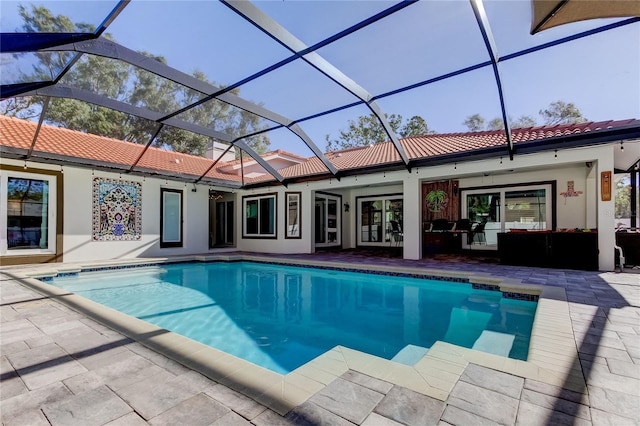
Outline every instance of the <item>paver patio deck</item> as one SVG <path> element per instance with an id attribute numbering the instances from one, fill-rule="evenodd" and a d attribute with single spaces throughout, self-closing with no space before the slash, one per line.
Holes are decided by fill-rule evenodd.
<path id="1" fill-rule="evenodd" d="M 479 273 L 521 282 L 562 288 L 566 292 L 573 339 L 575 357 L 563 358 L 565 340 L 550 335 L 549 356 L 557 356 L 559 385 L 530 378 L 529 372 L 506 372 L 473 363 L 454 363 L 434 358 L 433 362 L 443 378 L 456 377 L 444 400 L 423 394 L 383 379 L 349 369 L 336 378 L 320 384 L 319 391 L 284 415 L 225 385 L 210 379 L 59 302 L 22 285 L 11 276 L 19 267 L 3 268 L 0 279 L 1 313 L 0 356 L 0 412 L 3 425 L 136 425 L 153 424 L 216 425 L 321 425 L 418 425 L 439 424 L 464 425 L 611 424 L 615 425 L 640 424 L 640 273 L 604 273 L 504 266 L 470 259 L 448 258 L 412 261 L 388 257 L 373 258 L 352 252 L 272 256 L 305 262 L 336 261 L 361 265 L 381 265 Z M 29 266 L 30 270 L 47 266 Z"/>

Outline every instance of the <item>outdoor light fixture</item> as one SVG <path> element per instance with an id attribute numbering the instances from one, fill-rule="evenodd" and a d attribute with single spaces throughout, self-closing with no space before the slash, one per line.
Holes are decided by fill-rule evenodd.
<path id="1" fill-rule="evenodd" d="M 503 164 L 503 159 L 501 155 L 500 160 L 500 164 Z"/>
<path id="2" fill-rule="evenodd" d="M 24 167 L 23 167 L 25 171 L 27 168 L 27 160 L 25 160 L 24 163 Z"/>
<path id="3" fill-rule="evenodd" d="M 620 144 L 621 151 L 624 151 L 623 141 L 621 141 Z"/>
<path id="4" fill-rule="evenodd" d="M 344 202 L 344 212 L 347 213 L 348 213 L 350 209 L 350 205 L 347 201 L 345 204 Z"/>
<path id="5" fill-rule="evenodd" d="M 554 153 L 554 158 L 558 159 L 556 158 L 558 158 L 557 149 L 556 149 Z"/>

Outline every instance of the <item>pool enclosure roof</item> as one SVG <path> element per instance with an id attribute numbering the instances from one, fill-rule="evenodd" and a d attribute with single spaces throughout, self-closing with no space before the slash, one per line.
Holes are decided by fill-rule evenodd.
<path id="1" fill-rule="evenodd" d="M 124 113 L 145 129 L 135 137 L 124 133 L 121 138 L 142 145 L 139 155 L 122 170 L 130 173 L 154 174 L 145 164 L 166 133 L 176 128 L 204 136 L 224 149 L 204 162 L 198 173 L 174 174 L 175 179 L 236 187 L 237 180 L 212 175 L 225 150 L 238 149 L 263 167 L 272 177 L 261 182 L 286 184 L 295 178 L 285 176 L 259 155 L 252 141 L 269 139 L 271 151 L 280 150 L 315 159 L 312 173 L 338 178 L 354 171 L 341 167 L 339 157 L 325 151 L 325 144 L 348 132 L 349 125 L 369 115 L 381 126 L 390 161 L 358 164 L 363 170 L 404 169 L 446 161 L 462 161 L 486 154 L 511 160 L 517 154 L 536 151 L 535 145 L 519 153 L 513 124 L 519 116 L 531 116 L 557 100 L 576 103 L 592 121 L 617 120 L 615 125 L 583 132 L 579 141 L 542 131 L 539 149 L 639 138 L 640 126 L 633 116 L 640 116 L 640 53 L 636 47 L 640 36 L 640 1 L 617 1 L 509 1 L 474 0 L 468 1 L 318 1 L 251 2 L 247 1 L 194 2 L 43 2 L 54 17 L 68 16 L 75 31 L 60 31 L 60 27 L 41 25 L 48 32 L 27 31 L 19 10 L 35 13 L 35 5 L 10 1 L 2 2 L 1 67 L 1 96 L 3 100 L 36 99 L 31 119 L 37 122 L 29 150 L 17 157 L 29 160 L 39 148 L 38 139 L 43 123 L 60 124 L 49 108 L 56 99 L 68 99 Z M 399 123 L 417 115 L 428 123 L 427 133 L 455 134 L 463 131 L 462 123 L 475 114 L 502 122 L 501 146 L 473 146 L 447 153 L 425 150 L 419 155 L 408 151 Z M 171 103 L 135 92 L 141 81 L 153 80 L 155 87 L 173 94 Z M 84 68 L 95 75 L 93 83 L 76 77 Z M 90 166 L 112 168 L 115 161 L 104 160 Z M 241 170 L 240 186 L 254 184 Z M 117 91 L 100 80 L 118 80 Z"/>

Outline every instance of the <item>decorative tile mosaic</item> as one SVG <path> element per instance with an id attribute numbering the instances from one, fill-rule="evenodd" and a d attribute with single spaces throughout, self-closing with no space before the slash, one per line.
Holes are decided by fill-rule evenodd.
<path id="1" fill-rule="evenodd" d="M 93 213 L 92 236 L 94 241 L 124 241 L 139 240 L 141 236 L 141 228 L 142 214 L 141 210 L 142 200 L 141 184 L 137 182 L 101 178 L 95 177 L 93 183 Z"/>
<path id="2" fill-rule="evenodd" d="M 500 286 L 498 285 L 482 284 L 476 283 L 472 283 L 473 290 L 474 289 L 484 290 L 493 291 L 500 291 Z"/>
<path id="3" fill-rule="evenodd" d="M 513 299 L 527 301 L 538 302 L 539 298 L 539 295 L 530 294 L 526 294 L 514 292 L 502 292 L 503 299 L 504 298 L 509 299 Z"/>

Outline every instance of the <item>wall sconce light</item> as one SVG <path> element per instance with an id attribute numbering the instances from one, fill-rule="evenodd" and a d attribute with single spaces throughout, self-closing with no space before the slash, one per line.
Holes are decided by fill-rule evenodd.
<path id="1" fill-rule="evenodd" d="M 350 211 L 350 205 L 347 201 L 347 203 L 344 203 L 344 212 L 347 213 Z"/>
<path id="2" fill-rule="evenodd" d="M 622 140 L 620 143 L 620 150 L 623 151 L 624 151 L 624 147 L 623 142 Z"/>
<path id="3" fill-rule="evenodd" d="M 457 181 L 453 181 L 452 190 L 452 191 L 454 195 L 458 195 L 459 183 L 459 181 L 455 180 Z"/>

